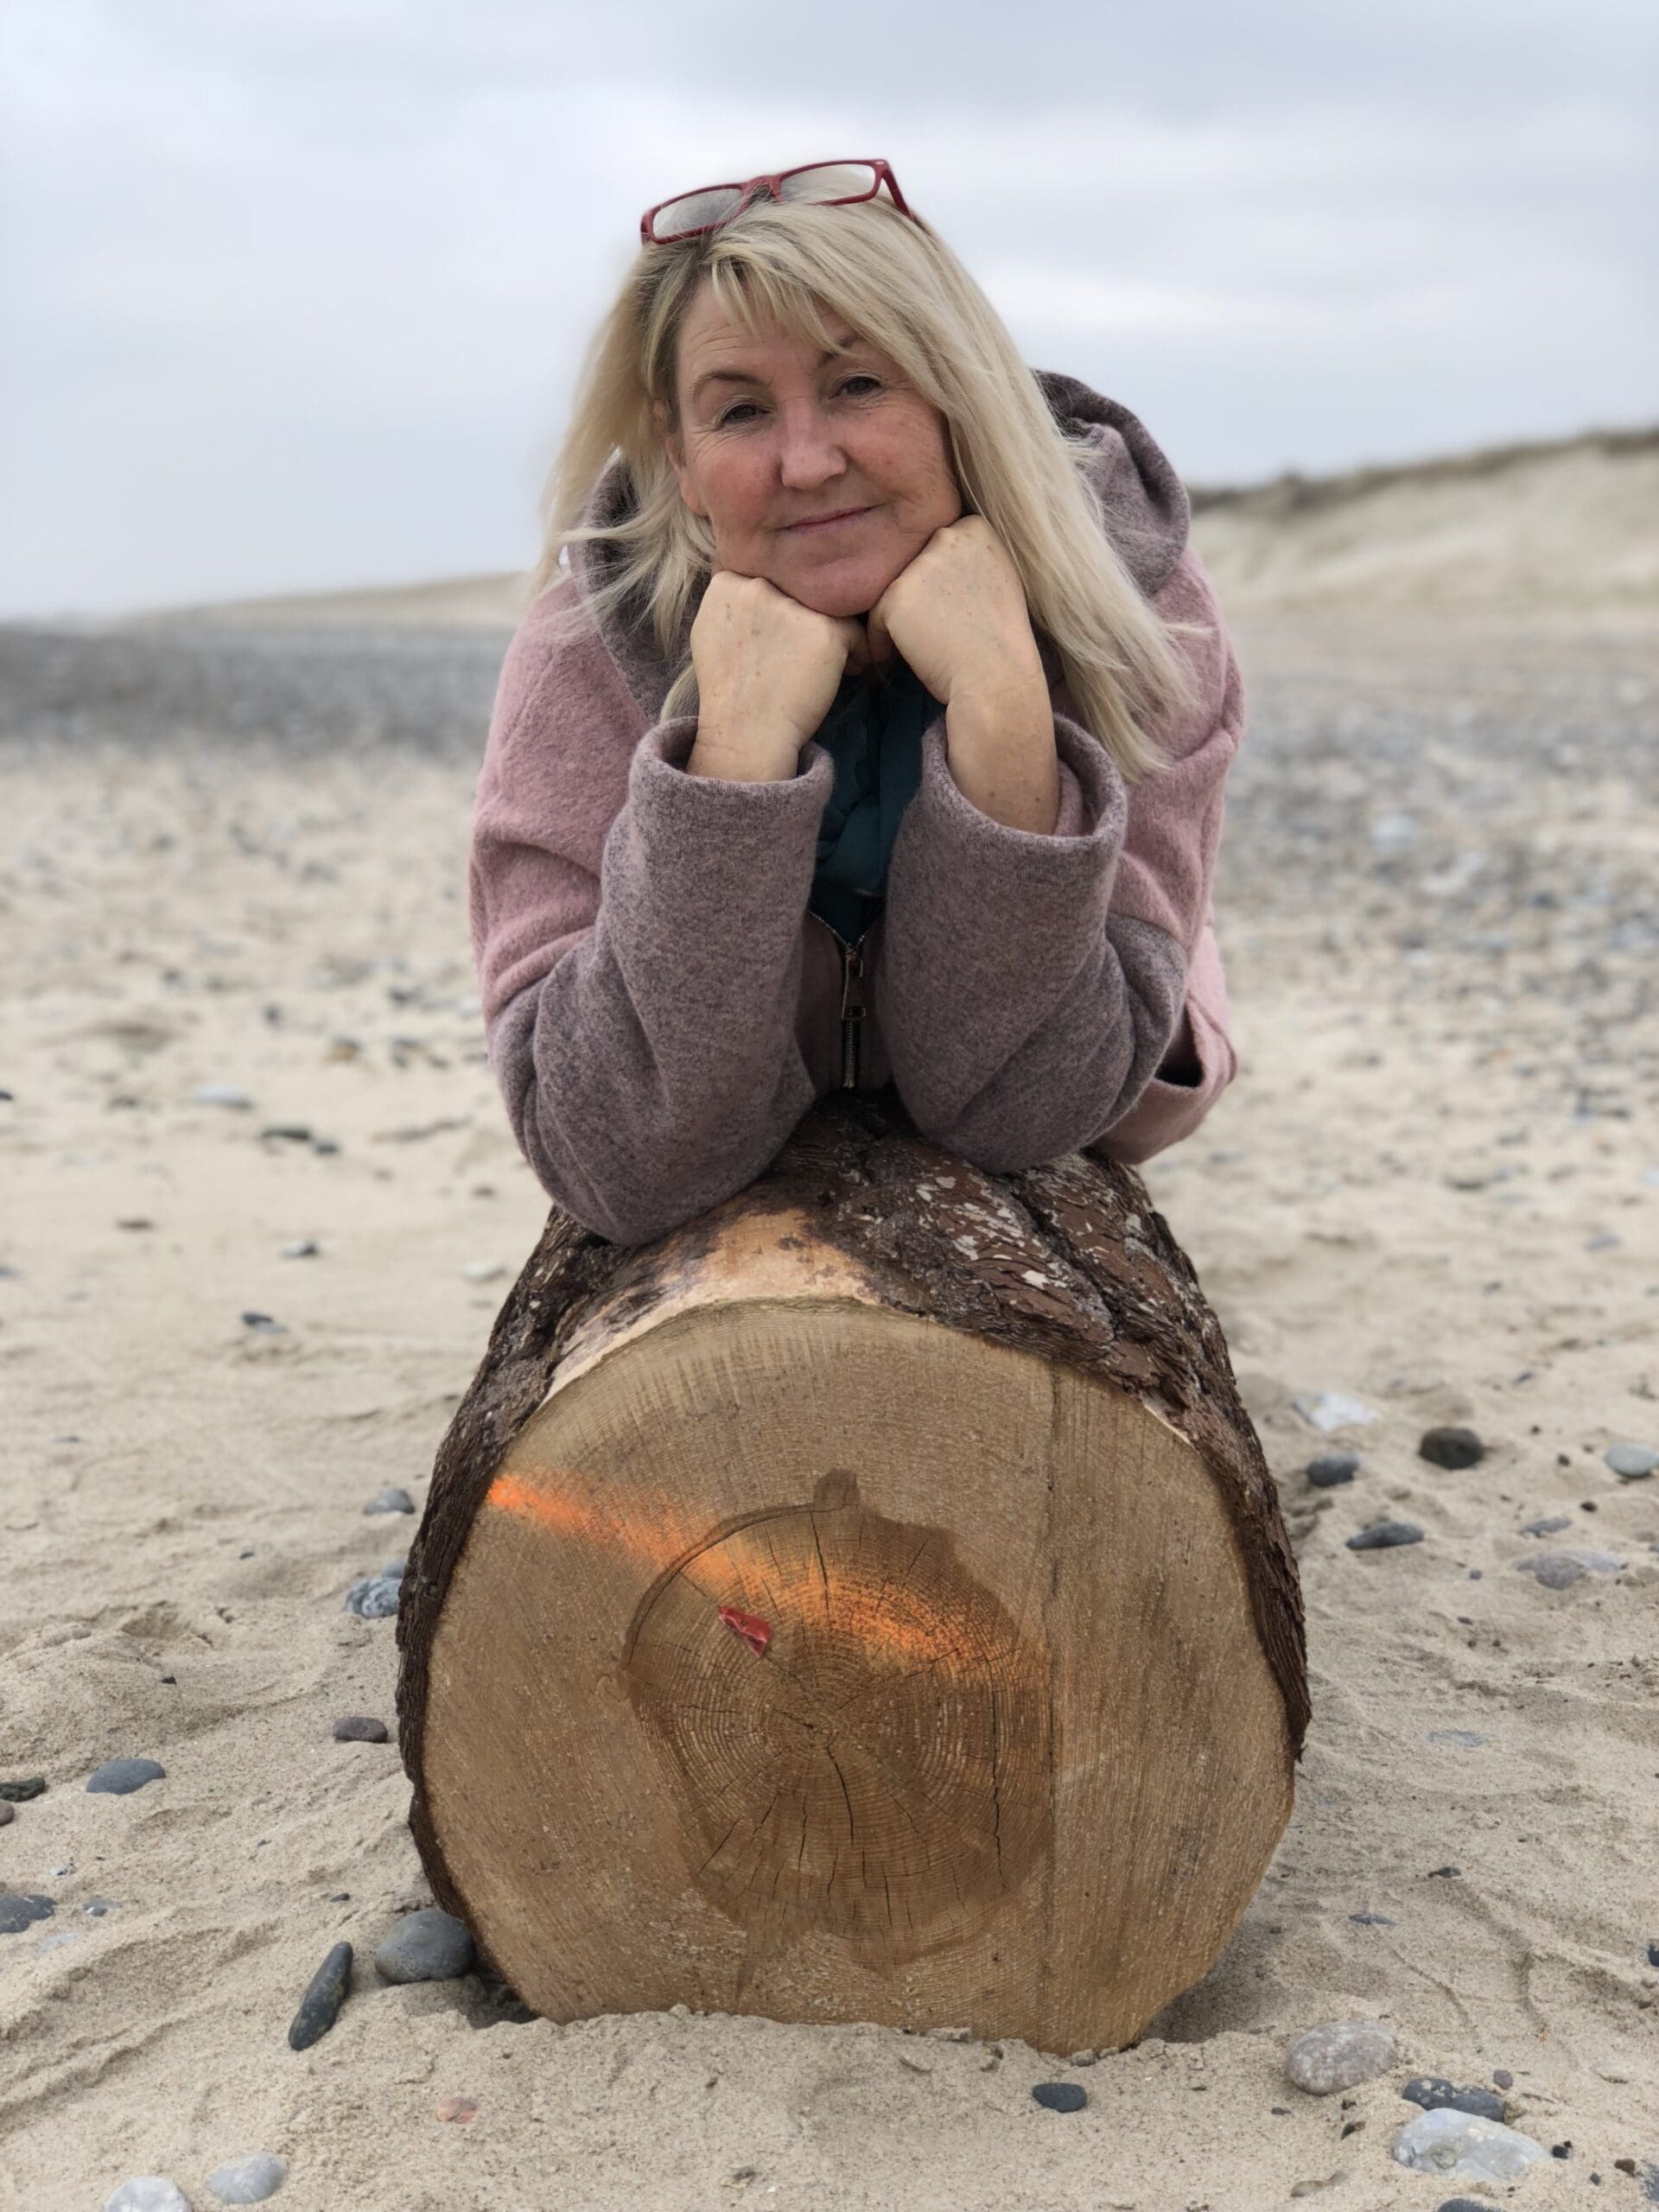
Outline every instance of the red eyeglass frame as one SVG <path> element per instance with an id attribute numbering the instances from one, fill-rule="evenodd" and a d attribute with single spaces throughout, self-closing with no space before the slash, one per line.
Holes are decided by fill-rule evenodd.
<path id="1" fill-rule="evenodd" d="M 816 161 L 799 164 L 787 171 L 756 176 L 740 183 L 734 180 L 677 193 L 646 210 L 640 219 L 640 237 L 644 244 L 671 244 L 706 232 L 735 219 L 752 201 L 760 188 L 766 188 L 775 200 L 782 198 L 778 188 L 785 178 L 810 169 L 838 166 L 869 166 L 876 174 L 869 191 L 806 204 L 822 206 L 855 204 L 874 198 L 884 181 L 898 211 L 913 219 L 887 161 L 876 157 L 838 157 L 832 161 Z M 657 239 L 651 230 L 653 219 L 662 209 L 694 194 L 736 188 L 741 195 L 737 207 L 717 220 L 677 232 L 670 239 Z"/>

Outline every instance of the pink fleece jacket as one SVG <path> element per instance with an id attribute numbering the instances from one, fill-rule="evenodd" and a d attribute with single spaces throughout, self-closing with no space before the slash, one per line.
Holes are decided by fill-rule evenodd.
<path id="1" fill-rule="evenodd" d="M 762 1173 L 806 1109 L 853 1071 L 855 1089 L 893 1089 L 918 1129 L 979 1166 L 1007 1172 L 1083 1147 L 1136 1165 L 1194 1131 L 1237 1071 L 1211 900 L 1229 766 L 1246 721 L 1237 659 L 1206 572 L 1187 539 L 1187 496 L 1171 465 L 1133 413 L 1073 378 L 1035 372 L 1057 422 L 1092 445 L 1091 469 L 1115 544 L 1159 613 L 1206 626 L 1180 645 L 1197 675 L 1195 708 L 1157 734 L 1173 764 L 1131 788 L 1077 715 L 1052 645 L 1039 639 L 1054 709 L 1062 811 L 1052 835 L 1014 830 L 978 811 L 951 779 L 942 715 L 924 733 L 922 781 L 892 849 L 884 908 L 858 947 L 862 966 L 808 905 L 819 818 L 834 780 L 830 753 L 810 741 L 792 778 L 739 784 L 687 773 L 696 718 L 660 716 L 672 670 L 645 621 L 567 624 L 607 570 L 603 540 L 574 548 L 569 571 L 529 610 L 507 650 L 476 791 L 468 907 L 489 1054 L 518 1142 L 549 1195 L 579 1222 L 620 1243 L 639 1244 L 720 1202 Z M 619 455 L 597 485 L 587 519 L 601 523 L 628 511 L 632 489 Z"/>

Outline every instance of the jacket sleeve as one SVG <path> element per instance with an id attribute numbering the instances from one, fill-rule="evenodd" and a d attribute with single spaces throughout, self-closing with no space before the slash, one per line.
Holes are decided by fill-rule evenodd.
<path id="1" fill-rule="evenodd" d="M 922 784 L 902 823 L 890 865 L 879 1010 L 896 1084 L 918 1128 L 977 1166 L 1007 1173 L 1089 1146 L 1109 1157 L 1141 1160 L 1195 1128 L 1235 1070 L 1209 912 L 1227 771 L 1243 731 L 1245 703 L 1236 658 L 1206 571 L 1191 547 L 1153 603 L 1166 618 L 1203 624 L 1203 634 L 1177 640 L 1194 675 L 1194 704 L 1159 736 L 1171 763 L 1130 791 L 1103 746 L 1058 704 L 1053 723 L 1062 782 L 1060 821 L 1050 836 L 1014 829 L 980 812 L 950 774 L 944 717 L 925 733 Z"/>
<path id="2" fill-rule="evenodd" d="M 644 729 L 626 757 L 622 801 L 603 779 L 606 747 L 618 753 L 617 725 L 644 721 L 613 664 L 595 642 L 537 668 L 531 640 L 505 666 L 478 791 L 469 869 L 470 912 L 491 1062 L 519 1147 L 548 1195 L 584 1226 L 624 1245 L 645 1243 L 747 1185 L 769 1164 L 815 1095 L 795 1035 L 803 918 L 814 865 L 818 821 L 834 779 L 830 755 L 814 744 L 793 779 L 737 784 L 687 773 L 696 718 L 675 717 Z"/>

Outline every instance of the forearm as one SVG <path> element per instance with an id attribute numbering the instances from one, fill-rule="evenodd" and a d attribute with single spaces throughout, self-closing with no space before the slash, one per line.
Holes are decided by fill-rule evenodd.
<path id="1" fill-rule="evenodd" d="M 830 767 L 750 792 L 683 773 L 693 736 L 690 722 L 665 724 L 643 740 L 632 766 L 629 802 L 613 823 L 603 849 L 601 894 L 589 926 L 537 982 L 504 1008 L 490 1035 L 491 1058 L 521 1147 L 549 1195 L 583 1224 L 620 1243 L 639 1244 L 743 1186 L 765 1167 L 812 1097 L 795 1036 L 802 918 Z"/>
<path id="2" fill-rule="evenodd" d="M 1053 834 L 1058 818 L 1061 785 L 1052 702 L 1039 664 L 1032 673 L 1017 671 L 955 689 L 946 709 L 947 758 L 952 779 L 965 798 L 983 815 L 1010 828 L 1046 835 Z"/>
<path id="3" fill-rule="evenodd" d="M 1087 804 L 1088 832 L 1073 837 L 1023 832 L 985 817 L 959 788 L 936 724 L 925 739 L 924 782 L 896 845 L 890 874 L 880 1012 L 895 1080 L 912 1117 L 930 1135 L 983 1166 L 1011 1169 L 1080 1147 L 1128 1109 L 1154 1071 L 1179 1019 L 1185 966 L 1181 947 L 1158 928 L 1110 913 L 1111 890 L 1127 823 L 1127 789 L 1109 755 L 1074 722 L 1057 721 L 1051 709 L 1051 740 L 1080 781 Z"/>

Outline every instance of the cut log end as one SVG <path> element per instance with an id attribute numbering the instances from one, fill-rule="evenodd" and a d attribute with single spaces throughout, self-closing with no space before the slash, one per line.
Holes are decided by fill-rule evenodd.
<path id="1" fill-rule="evenodd" d="M 865 1110 L 810 1116 L 771 1177 L 661 1246 L 622 1253 L 556 1220 L 498 1325 L 490 1356 L 447 1441 L 404 1588 L 399 1709 L 418 1840 L 436 1891 L 527 2002 L 555 2018 L 671 2005 L 1021 2035 L 1044 2051 L 1121 2045 L 1212 1963 L 1257 1885 L 1287 1821 L 1306 1698 L 1294 1575 L 1273 1492 L 1213 1325 L 1181 1263 L 1132 1172 L 1075 1160 L 1018 1178 L 982 1177 Z"/>

